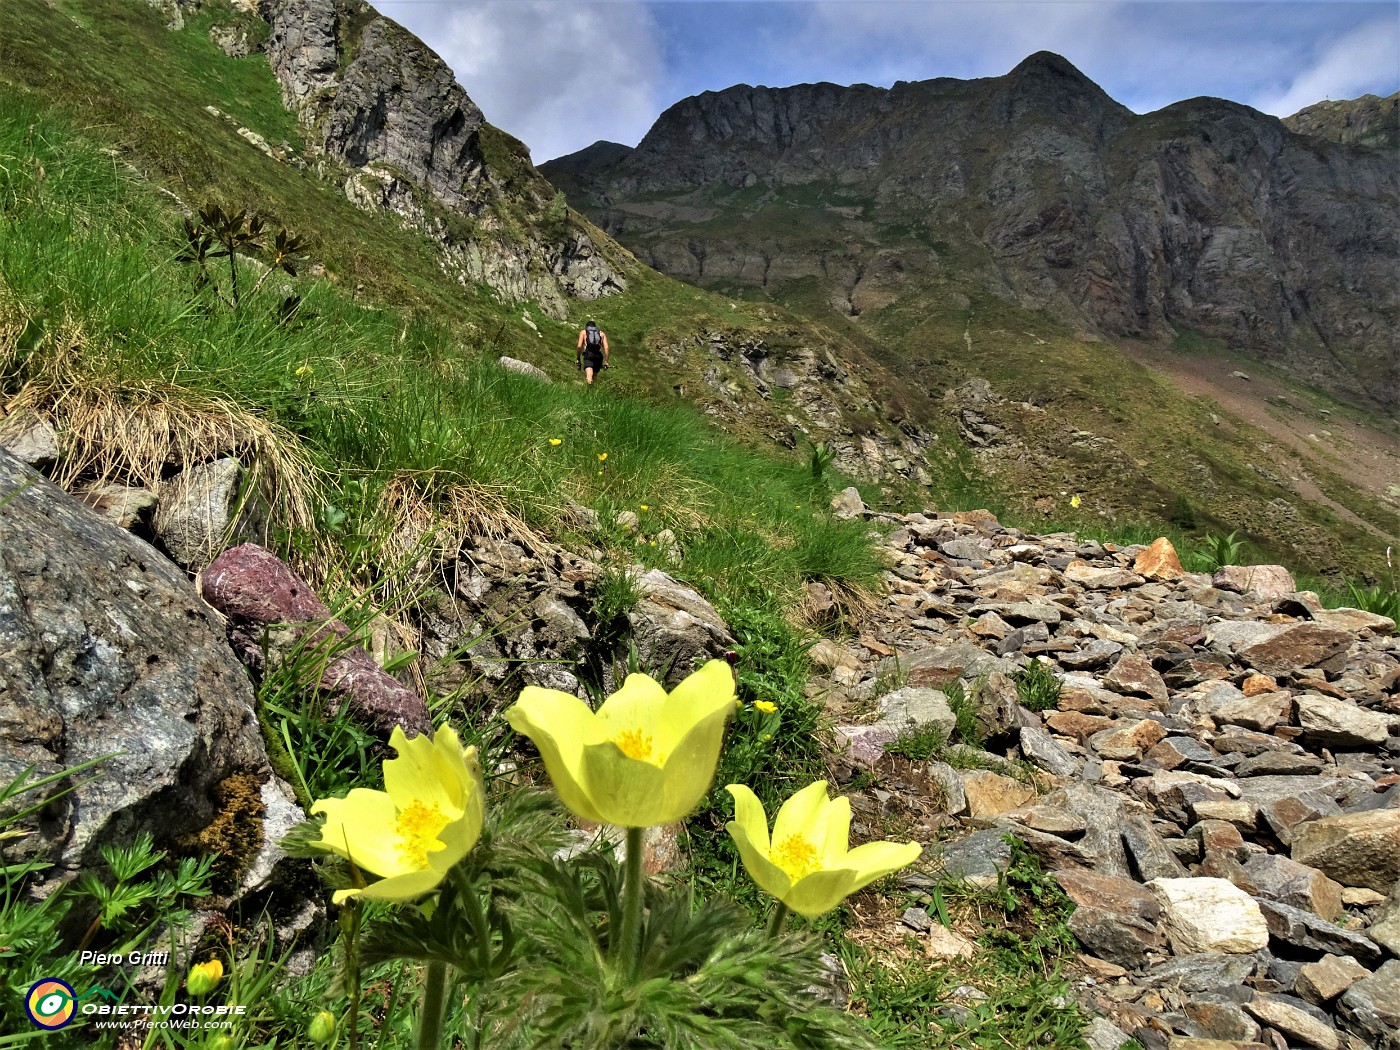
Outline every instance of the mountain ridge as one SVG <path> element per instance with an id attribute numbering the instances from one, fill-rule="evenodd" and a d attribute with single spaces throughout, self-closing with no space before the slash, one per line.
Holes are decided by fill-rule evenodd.
<path id="1" fill-rule="evenodd" d="M 853 310 L 850 292 L 870 259 L 895 253 L 904 274 L 959 271 L 974 284 L 1080 329 L 1112 338 L 1170 339 L 1188 328 L 1392 413 L 1400 402 L 1400 351 L 1388 335 L 1400 317 L 1390 266 L 1400 252 L 1400 183 L 1389 155 L 1374 150 L 1295 135 L 1278 119 L 1221 99 L 1188 99 L 1141 116 L 1132 114 L 1061 57 L 1039 52 L 1002 77 L 963 81 L 945 78 L 881 88 L 817 84 L 778 89 L 736 87 L 695 96 L 668 107 L 637 147 L 607 167 L 552 160 L 540 168 L 605 229 L 659 270 L 703 283 L 725 280 L 764 288 L 788 280 L 794 266 L 824 276 L 833 299 Z M 739 221 L 731 197 L 743 191 L 795 196 L 805 187 L 825 195 L 800 234 Z M 894 239 L 871 226 L 913 231 Z M 762 260 L 783 257 L 786 275 Z"/>

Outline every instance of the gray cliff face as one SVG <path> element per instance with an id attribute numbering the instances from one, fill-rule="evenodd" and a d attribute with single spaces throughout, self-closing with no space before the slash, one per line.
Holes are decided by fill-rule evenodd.
<path id="1" fill-rule="evenodd" d="M 449 68 L 415 36 L 356 0 L 265 0 L 261 10 L 271 28 L 265 51 L 288 106 L 296 111 L 329 162 L 324 174 L 342 179 L 347 197 L 364 208 L 390 210 L 443 243 L 443 267 L 464 283 L 483 282 L 507 298 L 538 301 L 549 314 L 563 316 L 565 296 L 593 299 L 622 290 L 626 281 L 583 231 L 569 223 L 553 188 L 535 171 L 523 146 L 487 123 L 481 111 L 456 82 Z"/>
<path id="2" fill-rule="evenodd" d="M 834 304 L 852 313 L 890 303 L 912 287 L 952 278 L 1044 312 L 1068 326 L 1115 336 L 1166 338 L 1185 328 L 1218 339 L 1361 399 L 1400 406 L 1400 353 L 1392 334 L 1400 318 L 1393 268 L 1400 251 L 1400 169 L 1392 152 L 1301 137 L 1274 118 L 1223 100 L 1196 98 L 1138 118 L 1059 57 L 1041 52 L 1002 77 L 970 81 L 943 79 L 882 88 L 820 84 L 781 89 L 737 87 L 684 100 L 665 113 L 636 149 L 608 165 L 550 162 L 598 222 L 654 266 L 695 281 L 753 283 L 774 291 L 785 282 L 813 277 L 825 283 Z M 763 214 L 790 215 L 790 223 L 752 221 Z"/>

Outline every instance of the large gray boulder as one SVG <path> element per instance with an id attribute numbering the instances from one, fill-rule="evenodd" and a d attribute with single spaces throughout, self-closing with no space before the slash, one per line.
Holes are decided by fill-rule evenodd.
<path id="1" fill-rule="evenodd" d="M 216 815 L 220 785 L 234 776 L 269 777 L 248 677 L 228 648 L 218 620 L 200 600 L 182 572 L 143 541 L 103 520 L 100 515 L 0 451 L 0 782 L 7 782 L 32 765 L 38 777 L 102 758 L 73 791 L 27 826 L 34 834 L 19 841 L 18 852 L 58 863 L 61 872 L 93 861 L 101 844 L 128 841 L 140 830 L 151 830 L 159 843 L 172 844 L 207 827 Z"/>
<path id="2" fill-rule="evenodd" d="M 647 666 L 667 669 L 665 679 L 668 684 L 679 682 L 691 672 L 696 664 L 722 655 L 737 644 L 724 621 L 710 603 L 695 590 L 657 569 L 650 569 L 635 578 L 640 599 L 627 615 L 638 651 Z"/>

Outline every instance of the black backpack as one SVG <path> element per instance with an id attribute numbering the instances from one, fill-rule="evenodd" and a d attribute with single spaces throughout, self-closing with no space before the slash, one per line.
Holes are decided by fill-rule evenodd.
<path id="1" fill-rule="evenodd" d="M 591 323 L 585 327 L 585 345 L 587 349 L 593 350 L 600 349 L 602 344 L 602 334 L 599 328 L 595 325 Z"/>

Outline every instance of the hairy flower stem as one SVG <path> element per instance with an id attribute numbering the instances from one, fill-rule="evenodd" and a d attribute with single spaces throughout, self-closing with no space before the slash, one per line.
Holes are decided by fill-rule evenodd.
<path id="1" fill-rule="evenodd" d="M 441 961 L 436 960 L 427 962 L 424 979 L 424 993 L 416 1043 L 418 1050 L 436 1050 L 440 1046 L 445 1002 L 445 991 L 447 979 L 447 964 Z"/>
<path id="2" fill-rule="evenodd" d="M 491 930 L 486 913 L 471 881 L 459 865 L 452 870 L 458 896 L 465 908 L 476 940 L 478 961 L 483 974 L 490 972 L 492 963 L 492 941 Z"/>
<path id="3" fill-rule="evenodd" d="M 344 977 L 348 997 L 347 1024 L 349 1050 L 359 1050 L 359 1011 L 361 999 L 361 978 L 359 954 L 359 940 L 362 912 L 360 902 L 353 898 L 342 907 L 340 921 L 342 933 Z"/>
<path id="4" fill-rule="evenodd" d="M 786 921 L 790 913 L 789 907 L 781 902 L 777 902 L 769 922 L 767 933 L 770 938 L 776 938 L 784 931 Z"/>
<path id="5" fill-rule="evenodd" d="M 635 981 L 640 970 L 641 924 L 643 905 L 643 879 L 642 862 L 644 829 L 628 827 L 626 834 L 626 849 L 624 874 L 622 923 L 615 958 L 615 962 L 623 979 L 629 983 Z"/>

